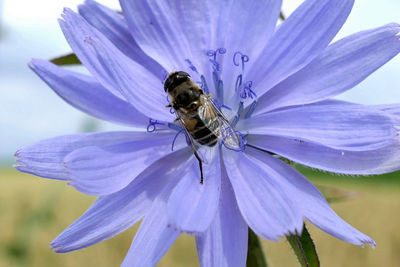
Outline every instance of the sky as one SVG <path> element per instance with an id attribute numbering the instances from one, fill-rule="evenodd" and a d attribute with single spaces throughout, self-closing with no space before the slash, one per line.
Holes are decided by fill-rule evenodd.
<path id="1" fill-rule="evenodd" d="M 6 159 L 11 160 L 15 151 L 20 148 L 46 138 L 79 132 L 90 120 L 88 116 L 72 108 L 58 97 L 27 67 L 27 63 L 33 58 L 47 59 L 69 52 L 70 50 L 59 28 L 57 21 L 64 7 L 74 8 L 83 1 L 71 0 L 0 0 L 0 146 L 0 159 Z M 386 104 L 400 102 L 400 55 L 352 90 L 341 95 L 339 99 L 366 104 Z M 392 22 L 400 22 L 400 0 L 356 0 L 352 13 L 335 40 L 359 31 L 380 26 Z M 288 16 L 302 1 L 300 0 L 284 0 L 283 10 Z M 118 10 L 118 1 L 110 0 L 100 2 Z M 102 122 L 100 129 L 121 129 Z"/>

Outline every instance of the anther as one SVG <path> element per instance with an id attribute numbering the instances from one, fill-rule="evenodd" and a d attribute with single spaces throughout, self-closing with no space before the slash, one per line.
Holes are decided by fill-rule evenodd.
<path id="1" fill-rule="evenodd" d="M 252 115 L 255 110 L 257 103 L 257 99 L 255 99 L 250 106 L 244 118 L 246 119 L 250 117 Z"/>
<path id="2" fill-rule="evenodd" d="M 223 101 L 223 81 L 219 79 L 219 76 L 217 72 L 215 70 L 213 73 L 213 78 L 214 84 L 216 91 L 217 97 L 222 103 Z"/>
<path id="3" fill-rule="evenodd" d="M 229 107 L 223 104 L 217 100 L 215 99 L 211 100 L 213 101 L 216 106 L 217 106 L 220 111 L 223 109 L 221 108 L 224 108 L 231 111 L 233 110 Z"/>
<path id="4" fill-rule="evenodd" d="M 236 80 L 235 87 L 235 92 L 238 92 L 242 84 L 242 74 L 241 74 L 239 75 L 238 76 Z"/>
<path id="5" fill-rule="evenodd" d="M 243 111 L 244 107 L 243 101 L 241 101 L 240 100 L 239 105 L 237 113 L 234 118 L 233 123 L 232 121 L 232 126 L 235 127 L 238 122 L 241 115 Z"/>
<path id="6" fill-rule="evenodd" d="M 189 59 L 185 59 L 185 62 L 187 62 L 189 66 L 190 69 L 196 73 L 198 73 L 197 69 L 192 63 Z"/>
<path id="7" fill-rule="evenodd" d="M 208 89 L 207 83 L 205 79 L 204 75 L 202 75 L 200 76 L 201 82 L 201 87 L 206 94 L 208 95 L 210 93 L 209 91 L 209 87 Z"/>

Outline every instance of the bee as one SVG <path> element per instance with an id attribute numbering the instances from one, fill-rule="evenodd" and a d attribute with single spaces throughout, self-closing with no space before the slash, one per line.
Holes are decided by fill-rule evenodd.
<path id="1" fill-rule="evenodd" d="M 201 159 L 198 153 L 198 149 L 203 146 L 214 147 L 220 141 L 228 148 L 232 150 L 239 151 L 243 151 L 243 142 L 241 137 L 238 132 L 235 132 L 229 121 L 214 103 L 211 95 L 206 95 L 202 89 L 193 81 L 188 73 L 181 71 L 177 71 L 169 74 L 164 83 L 164 89 L 169 97 L 171 103 L 165 107 L 173 108 L 177 117 L 175 121 L 179 123 L 184 130 L 189 141 L 194 154 L 199 163 L 200 173 L 201 178 L 200 183 L 203 184 L 203 168 L 202 163 L 205 159 Z"/>

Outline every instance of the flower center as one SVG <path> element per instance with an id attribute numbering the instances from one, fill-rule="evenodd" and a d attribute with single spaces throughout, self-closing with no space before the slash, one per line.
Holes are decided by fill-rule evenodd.
<path id="1" fill-rule="evenodd" d="M 231 134 L 238 135 L 243 146 L 239 151 L 243 151 L 246 142 L 244 135 L 238 132 L 233 129 L 241 118 L 249 118 L 254 111 L 257 104 L 257 96 L 253 89 L 253 82 L 250 80 L 244 81 L 246 66 L 250 59 L 247 55 L 239 51 L 233 52 L 231 61 L 226 61 L 228 54 L 226 48 L 219 48 L 215 50 L 208 50 L 205 54 L 207 61 L 210 65 L 211 69 L 207 70 L 203 75 L 190 59 L 185 59 L 187 66 L 187 71 L 191 74 L 192 78 L 202 89 L 206 95 L 210 95 L 210 89 L 214 89 L 215 95 L 213 95 L 212 101 L 222 114 L 228 113 L 232 116 L 226 116 L 229 120 L 233 130 Z M 171 129 L 177 132 L 172 142 L 171 150 L 173 150 L 176 141 L 181 134 L 184 133 L 184 129 L 179 125 L 172 123 L 159 122 L 153 119 L 149 119 L 149 123 L 146 130 L 151 133 L 160 130 Z M 224 91 L 224 86 L 223 76 L 233 82 L 234 91 Z M 244 108 L 244 103 L 249 100 L 252 101 L 248 108 Z M 169 73 L 164 72 L 162 80 L 163 84 Z M 168 111 L 172 114 L 175 114 L 173 107 Z M 208 74 L 212 75 L 211 79 L 205 79 Z M 166 101 L 170 104 L 167 94 Z M 187 135 L 186 142 L 190 145 Z M 232 88 L 227 88 L 226 90 L 232 90 Z M 225 144 L 223 139 L 222 143 L 228 148 Z M 232 62 L 230 65 L 228 62 Z"/>

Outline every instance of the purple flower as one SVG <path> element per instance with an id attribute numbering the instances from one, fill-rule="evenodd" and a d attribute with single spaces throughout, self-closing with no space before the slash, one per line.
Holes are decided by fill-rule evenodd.
<path id="1" fill-rule="evenodd" d="M 93 1 L 89 0 L 79 7 L 79 15 L 66 8 L 59 22 L 68 42 L 90 74 L 85 75 L 58 67 L 46 61 L 34 59 L 29 65 L 60 97 L 73 106 L 97 118 L 142 129 L 129 132 L 105 132 L 62 136 L 46 140 L 17 151 L 19 170 L 47 178 L 64 180 L 81 192 L 99 197 L 92 207 L 51 243 L 56 252 L 66 252 L 87 247 L 118 234 L 143 219 L 122 266 L 155 266 L 181 232 L 195 234 L 201 266 L 244 266 L 246 261 L 248 226 L 259 236 L 275 241 L 287 234 L 301 232 L 304 218 L 331 235 L 355 245 L 369 244 L 376 245 L 374 241 L 345 222 L 332 210 L 320 192 L 297 171 L 280 160 L 276 154 L 311 167 L 337 173 L 364 175 L 385 173 L 400 169 L 400 142 L 398 134 L 400 106 L 367 106 L 330 99 L 353 87 L 400 52 L 399 24 L 391 24 L 358 33 L 330 44 L 349 14 L 353 4 L 353 0 L 306 0 L 285 22 L 275 27 L 282 4 L 279 0 L 253 1 L 142 1 L 120 0 L 123 16 Z M 162 86 L 167 74 L 177 70 L 188 72 L 214 100 L 247 142 L 245 151 L 236 152 L 219 145 L 211 149 L 211 160 L 204 165 L 204 184 L 200 184 L 198 164 L 179 127 L 174 122 L 175 114 L 164 106 L 169 103 Z"/>

